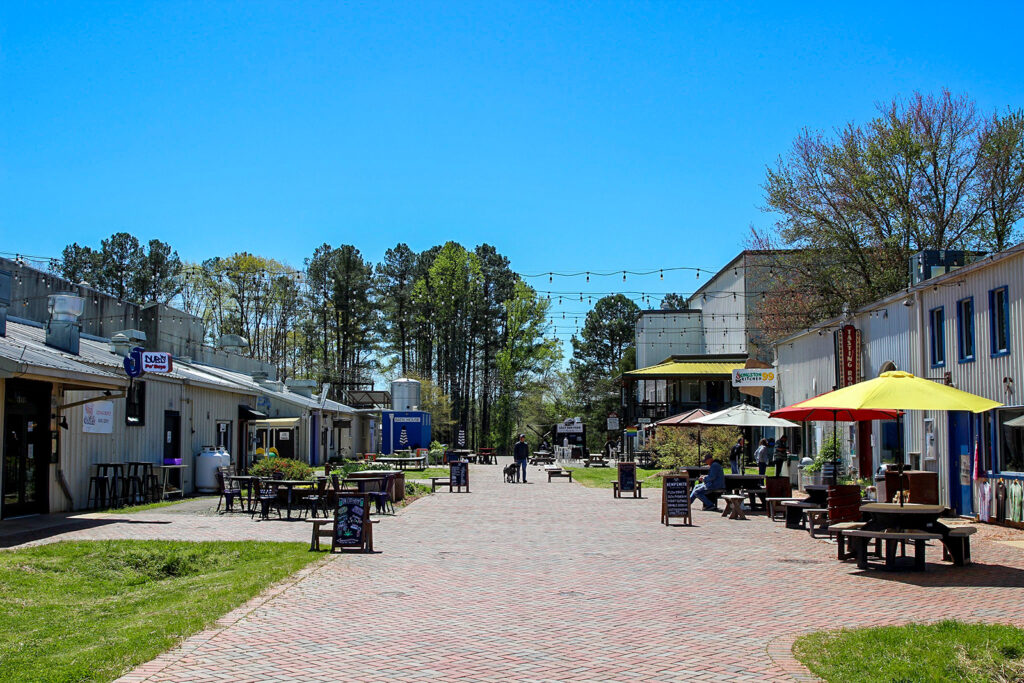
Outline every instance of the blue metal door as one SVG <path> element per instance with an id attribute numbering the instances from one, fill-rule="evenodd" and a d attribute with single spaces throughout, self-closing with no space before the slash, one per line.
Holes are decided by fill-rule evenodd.
<path id="1" fill-rule="evenodd" d="M 949 437 L 949 481 L 950 501 L 956 513 L 960 515 L 973 515 L 972 488 L 973 446 L 974 441 L 973 424 L 970 412 L 952 412 L 948 412 Z"/>

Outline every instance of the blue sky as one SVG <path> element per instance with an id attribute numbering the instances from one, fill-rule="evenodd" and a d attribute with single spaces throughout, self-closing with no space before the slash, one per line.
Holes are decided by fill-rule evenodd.
<path id="1" fill-rule="evenodd" d="M 945 87 L 971 95 L 983 110 L 1024 106 L 1020 33 L 1024 15 L 1022 3 L 898 3 L 495 3 L 425 2 L 51 3 L 0 3 L 0 251 L 56 256 L 69 240 L 92 245 L 116 230 L 168 241 L 188 260 L 246 250 L 300 265 L 319 243 L 354 243 L 372 261 L 400 240 L 419 250 L 452 238 L 468 245 L 492 242 L 520 272 L 695 266 L 717 268 L 742 248 L 749 225 L 772 221 L 760 209 L 763 172 L 805 126 L 824 129 L 869 118 L 877 101 Z M 688 273 L 627 281 L 630 291 L 692 291 L 698 282 Z M 620 277 L 602 283 L 564 282 L 560 289 L 594 291 L 623 288 Z"/>

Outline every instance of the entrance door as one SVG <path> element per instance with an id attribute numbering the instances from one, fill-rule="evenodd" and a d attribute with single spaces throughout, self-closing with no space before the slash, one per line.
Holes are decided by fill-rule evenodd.
<path id="1" fill-rule="evenodd" d="M 972 499 L 972 470 L 973 440 L 971 414 L 967 412 L 952 412 L 948 412 L 949 435 L 949 480 L 950 502 L 956 513 L 960 515 L 971 515 L 973 510 Z"/>
<path id="2" fill-rule="evenodd" d="M 7 381 L 5 408 L 2 504 L 0 508 L 0 517 L 8 518 L 31 514 L 48 512 L 48 486 L 50 435 L 49 431 L 50 385 L 45 383 L 14 380 Z"/>
<path id="3" fill-rule="evenodd" d="M 858 459 L 858 466 L 859 476 L 870 478 L 873 474 L 872 422 L 868 421 L 863 421 L 858 423 L 857 441 Z"/>
<path id="4" fill-rule="evenodd" d="M 181 419 L 180 414 L 176 411 L 165 411 L 164 416 L 164 454 L 165 464 L 169 461 L 176 462 L 181 459 L 180 437 Z"/>

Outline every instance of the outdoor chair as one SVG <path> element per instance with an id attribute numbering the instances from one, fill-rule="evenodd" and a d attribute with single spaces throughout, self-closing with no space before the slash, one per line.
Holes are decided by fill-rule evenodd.
<path id="1" fill-rule="evenodd" d="M 364 490 L 373 503 L 378 514 L 387 513 L 388 509 L 394 514 L 394 507 L 390 495 L 390 489 L 394 481 L 394 475 L 387 475 L 386 479 L 382 480 L 366 480 Z"/>
<path id="2" fill-rule="evenodd" d="M 217 482 L 220 496 L 218 500 L 217 511 L 220 511 L 222 501 L 224 504 L 225 512 L 234 512 L 234 503 L 237 498 L 241 502 L 242 493 L 240 487 L 229 485 L 227 475 L 220 468 L 216 473 Z"/>
<path id="3" fill-rule="evenodd" d="M 91 509 L 103 509 L 107 507 L 109 481 L 107 477 L 100 475 L 94 475 L 90 477 L 87 496 L 87 507 Z"/>
<path id="4" fill-rule="evenodd" d="M 301 502 L 304 506 L 308 508 L 312 517 L 317 517 L 319 512 L 323 511 L 325 518 L 327 515 L 327 486 L 330 481 L 326 478 L 322 478 L 318 480 L 316 489 L 312 493 L 302 497 Z"/>
<path id="5" fill-rule="evenodd" d="M 277 487 L 267 484 L 255 476 L 252 481 L 253 493 L 254 497 L 252 515 L 253 517 L 259 511 L 261 519 L 269 519 L 269 511 L 271 507 L 275 507 L 279 520 L 281 517 L 281 511 L 276 488 Z"/>

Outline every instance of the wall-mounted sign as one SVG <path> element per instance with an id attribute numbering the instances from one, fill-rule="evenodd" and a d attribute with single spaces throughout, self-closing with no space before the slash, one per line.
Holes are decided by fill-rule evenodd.
<path id="1" fill-rule="evenodd" d="M 607 418 L 607 431 L 618 431 L 620 427 L 619 426 L 619 418 L 615 416 L 611 416 Z"/>
<path id="2" fill-rule="evenodd" d="M 112 401 L 98 401 L 83 405 L 83 421 L 82 430 L 85 433 L 102 434 L 112 434 L 114 405 Z"/>
<path id="3" fill-rule="evenodd" d="M 732 372 L 732 387 L 769 387 L 774 388 L 776 385 L 776 374 L 774 369 L 734 369 Z"/>
<path id="4" fill-rule="evenodd" d="M 134 347 L 125 358 L 123 362 L 125 370 L 129 377 L 136 378 L 146 372 L 157 373 L 170 373 L 173 369 L 172 354 L 164 352 L 147 352 L 141 347 Z"/>
<path id="5" fill-rule="evenodd" d="M 838 332 L 838 352 L 839 369 L 838 385 L 840 389 L 857 383 L 860 379 L 860 365 L 861 331 L 850 325 L 845 325 Z"/>

